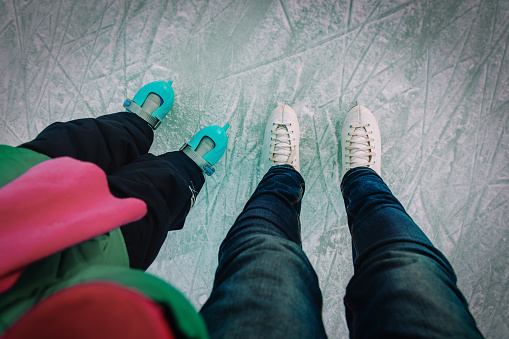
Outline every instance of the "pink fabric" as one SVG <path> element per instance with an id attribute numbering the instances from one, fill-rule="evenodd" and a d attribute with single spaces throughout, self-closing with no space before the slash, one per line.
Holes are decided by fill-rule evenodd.
<path id="1" fill-rule="evenodd" d="M 91 163 L 83 162 L 66 157 L 45 161 L 33 167 L 16 179 L 0 189 L 0 293 L 11 287 L 19 276 L 20 271 L 27 265 L 64 249 L 112 230 L 127 223 L 141 219 L 146 214 L 147 208 L 143 201 L 133 198 L 119 199 L 112 196 L 109 190 L 105 173 L 97 166 Z"/>

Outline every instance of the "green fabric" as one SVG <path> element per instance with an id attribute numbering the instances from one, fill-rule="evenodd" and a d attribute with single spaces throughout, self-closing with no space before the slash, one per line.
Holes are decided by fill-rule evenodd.
<path id="1" fill-rule="evenodd" d="M 117 256 L 99 255 L 98 247 L 106 246 L 104 253 L 113 252 L 113 248 L 108 247 L 111 234 L 95 238 L 35 263 L 29 266 L 15 285 L 8 291 L 0 296 L 0 333 L 4 332 L 6 328 L 27 311 L 38 301 L 62 289 L 81 283 L 95 281 L 105 281 L 114 282 L 127 287 L 134 288 L 159 304 L 163 309 L 175 334 L 188 338 L 208 338 L 206 327 L 202 318 L 182 294 L 172 286 L 157 278 L 140 270 L 130 269 L 126 263 L 116 262 Z"/>
<path id="2" fill-rule="evenodd" d="M 68 281 L 72 280 L 74 275 L 80 274 L 95 265 L 104 265 L 114 268 L 120 267 L 128 269 L 129 263 L 127 251 L 121 231 L 117 228 L 107 234 L 99 236 L 62 251 L 30 265 L 26 268 L 14 286 L 6 292 L 0 295 L 0 334 L 20 316 L 27 311 L 37 302 L 52 293 L 57 291 L 56 286 L 63 286 Z"/>
<path id="3" fill-rule="evenodd" d="M 174 288 L 158 278 L 139 270 L 130 269 L 127 250 L 121 230 L 118 228 L 108 233 L 86 241 L 34 263 L 25 268 L 24 272 L 14 286 L 0 296 L 0 334 L 39 301 L 53 293 L 76 284 L 92 281 L 107 281 L 119 283 L 124 286 L 136 289 L 158 303 L 164 310 L 174 332 L 179 336 L 190 338 L 208 338 L 205 323 L 201 317 L 183 295 Z M 13 180 L 25 172 L 31 167 L 50 158 L 30 150 L 8 146 L 0 145 L 0 187 Z"/>
<path id="4" fill-rule="evenodd" d="M 4 145 L 0 145 L 0 187 L 15 179 L 33 166 L 51 158 L 31 150 Z"/>

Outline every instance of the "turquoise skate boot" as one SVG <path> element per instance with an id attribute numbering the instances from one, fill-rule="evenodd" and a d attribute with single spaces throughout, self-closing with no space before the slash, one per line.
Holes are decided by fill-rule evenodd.
<path id="1" fill-rule="evenodd" d="M 132 100 L 130 99 L 125 100 L 123 105 L 126 110 L 139 116 L 143 119 L 155 130 L 159 127 L 163 119 L 172 108 L 174 100 L 174 92 L 171 86 L 173 81 L 156 81 L 145 85 L 138 91 Z"/>
<path id="2" fill-rule="evenodd" d="M 214 165 L 223 155 L 227 147 L 228 139 L 226 131 L 229 127 L 229 123 L 222 127 L 215 125 L 206 127 L 196 133 L 189 143 L 184 143 L 180 150 L 181 151 L 191 158 L 206 175 L 211 176 L 215 171 Z"/>

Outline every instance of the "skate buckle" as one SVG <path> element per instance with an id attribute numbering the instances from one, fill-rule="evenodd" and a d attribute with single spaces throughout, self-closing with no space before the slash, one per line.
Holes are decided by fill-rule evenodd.
<path id="1" fill-rule="evenodd" d="M 206 172 L 206 174 L 210 176 L 216 172 L 212 169 L 206 166 L 203 168 Z"/>
<path id="2" fill-rule="evenodd" d="M 205 160 L 186 142 L 183 145 L 180 149 L 183 153 L 190 157 L 198 166 L 202 171 L 204 173 L 209 176 L 210 176 L 215 173 L 215 168 L 210 163 Z"/>
<path id="3" fill-rule="evenodd" d="M 132 113 L 136 114 L 146 121 L 153 130 L 156 130 L 160 125 L 162 121 L 160 120 L 156 117 L 148 113 L 144 110 L 132 100 L 128 99 L 124 101 L 123 106 L 126 110 Z"/>

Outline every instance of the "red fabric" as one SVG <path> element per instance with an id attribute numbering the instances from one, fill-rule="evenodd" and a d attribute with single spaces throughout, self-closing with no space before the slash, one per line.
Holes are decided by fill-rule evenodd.
<path id="1" fill-rule="evenodd" d="M 20 271 L 27 265 L 64 249 L 112 230 L 120 226 L 140 219 L 146 214 L 147 208 L 143 201 L 133 198 L 119 199 L 112 196 L 109 190 L 105 173 L 97 166 L 91 163 L 83 162 L 66 157 L 45 161 L 33 167 L 15 180 L 0 188 L 0 259 L 0 293 L 10 288 L 16 281 Z"/>
<path id="2" fill-rule="evenodd" d="M 13 325 L 5 334 L 4 339 L 48 338 L 57 339 L 71 338 L 76 339 L 103 338 L 128 339 L 132 338 L 169 339 L 175 338 L 165 318 L 162 310 L 157 304 L 138 292 L 109 282 L 96 282 L 77 285 L 60 291 L 39 303 Z"/>

